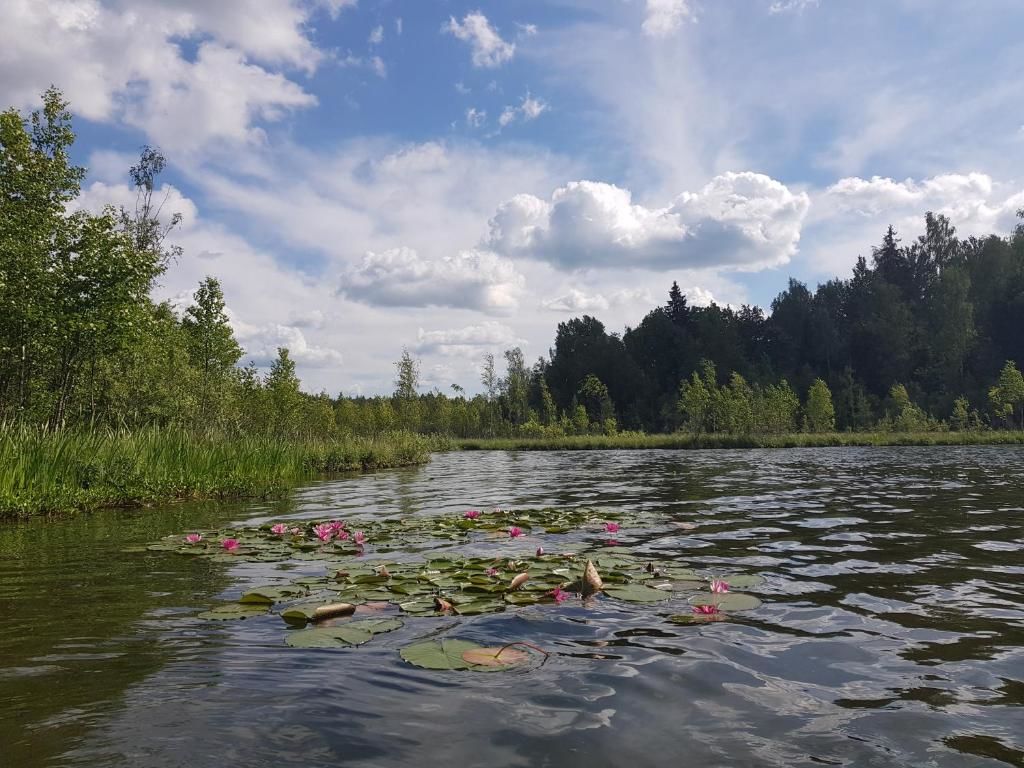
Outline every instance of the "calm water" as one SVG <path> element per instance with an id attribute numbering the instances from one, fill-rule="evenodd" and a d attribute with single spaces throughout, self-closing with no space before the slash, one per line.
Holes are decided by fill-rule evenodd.
<path id="1" fill-rule="evenodd" d="M 562 766 L 1024 766 L 1024 450 L 1011 448 L 905 448 L 762 451 L 449 454 L 436 457 L 430 466 L 315 484 L 282 503 L 109 512 L 57 523 L 0 526 L 0 766 Z M 601 600 L 595 608 L 540 606 L 470 619 L 421 619 L 362 648 L 335 651 L 291 649 L 282 644 L 282 622 L 275 616 L 238 622 L 202 622 L 194 614 L 276 575 L 271 564 L 224 564 L 161 553 L 126 554 L 122 548 L 191 528 L 268 518 L 455 513 L 469 507 L 550 505 L 628 507 L 662 512 L 697 528 L 618 538 L 637 551 L 682 553 L 695 568 L 729 563 L 764 574 L 763 607 L 727 622 L 685 627 L 665 622 L 666 608 Z M 478 640 L 527 639 L 553 653 L 541 668 L 496 674 L 427 672 L 404 664 L 395 650 L 428 630 L 462 620 L 459 636 Z"/>

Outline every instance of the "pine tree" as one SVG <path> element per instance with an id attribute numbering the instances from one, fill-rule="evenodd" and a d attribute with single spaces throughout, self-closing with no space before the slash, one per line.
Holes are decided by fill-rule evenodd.
<path id="1" fill-rule="evenodd" d="M 665 312 L 674 324 L 682 326 L 686 324 L 689 318 L 689 311 L 685 295 L 682 293 L 676 281 L 673 282 L 669 292 L 669 300 L 665 307 Z"/>

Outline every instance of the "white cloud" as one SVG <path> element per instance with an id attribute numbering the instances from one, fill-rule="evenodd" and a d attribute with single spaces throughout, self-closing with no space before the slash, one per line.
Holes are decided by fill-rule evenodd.
<path id="1" fill-rule="evenodd" d="M 22 107 L 33 105 L 44 88 L 57 82 L 78 114 L 96 121 L 122 121 L 146 131 L 151 139 L 170 149 L 189 152 L 215 140 L 254 142 L 264 138 L 258 124 L 279 120 L 290 111 L 315 105 L 315 97 L 273 67 L 292 67 L 311 74 L 325 57 L 306 34 L 311 8 L 297 0 L 225 0 L 213 4 L 200 0 L 183 0 L 172 5 L 154 0 L 66 0 L 51 3 L 15 0 L 4 8 L 4 23 L 0 28 L 0 101 Z M 184 39 L 199 44 L 194 58 L 186 58 L 179 43 Z"/>
<path id="2" fill-rule="evenodd" d="M 378 25 L 372 29 L 367 41 L 371 45 L 377 45 L 381 44 L 384 38 L 384 31 L 382 25 Z"/>
<path id="3" fill-rule="evenodd" d="M 365 68 L 371 70 L 380 78 L 386 78 L 387 74 L 387 68 L 386 64 L 381 57 L 376 55 L 365 57 L 356 55 L 350 52 L 344 57 L 337 60 L 339 66 L 347 68 Z"/>
<path id="4" fill-rule="evenodd" d="M 449 307 L 501 313 L 516 309 L 525 280 L 510 262 L 486 251 L 470 250 L 436 259 L 424 259 L 413 249 L 402 247 L 378 253 L 368 252 L 360 263 L 343 274 L 339 292 L 351 300 L 386 306 L 407 307 Z"/>
<path id="5" fill-rule="evenodd" d="M 651 305 L 654 300 L 649 291 L 643 288 L 614 290 L 607 295 L 600 293 L 590 294 L 575 288 L 570 288 L 566 293 L 560 296 L 540 302 L 542 307 L 551 311 L 573 313 L 590 313 L 607 310 L 613 307 L 634 304 Z"/>
<path id="6" fill-rule="evenodd" d="M 530 23 L 521 23 L 517 22 L 516 25 L 518 27 L 520 35 L 528 37 L 536 35 L 538 33 L 538 29 L 537 25 Z"/>
<path id="7" fill-rule="evenodd" d="M 908 179 L 902 181 L 876 176 L 869 179 L 850 177 L 841 179 L 827 189 L 822 197 L 822 216 L 852 214 L 862 219 L 880 220 L 888 216 L 892 222 L 909 217 L 918 219 L 928 210 L 945 215 L 966 234 L 979 234 L 1012 229 L 1017 210 L 1024 204 L 1024 191 L 998 191 L 991 177 L 982 173 L 940 175 L 919 181 Z"/>
<path id="8" fill-rule="evenodd" d="M 518 195 L 502 204 L 490 222 L 489 247 L 500 253 L 549 261 L 564 268 L 703 267 L 710 266 L 752 270 L 786 263 L 796 251 L 809 200 L 805 193 L 792 193 L 785 185 L 761 174 L 746 172 L 719 175 L 697 193 L 683 192 L 668 208 L 650 208 L 634 204 L 629 191 L 610 184 L 588 181 L 573 182 L 554 191 L 549 203 L 531 195 Z"/>
<path id="9" fill-rule="evenodd" d="M 298 327 L 271 323 L 259 325 L 251 325 L 232 317 L 231 322 L 238 341 L 244 350 L 243 362 L 253 361 L 258 367 L 267 367 L 277 356 L 277 348 L 282 347 L 288 348 L 290 356 L 296 363 L 309 367 L 324 367 L 341 365 L 344 357 L 336 350 L 317 346 L 309 343 L 302 330 Z"/>
<path id="10" fill-rule="evenodd" d="M 509 43 L 502 39 L 495 28 L 491 25 L 486 16 L 479 12 L 467 13 L 460 24 L 453 16 L 442 27 L 442 32 L 450 33 L 460 40 L 470 44 L 472 61 L 474 67 L 494 68 L 513 58 L 515 51 L 515 43 Z"/>
<path id="11" fill-rule="evenodd" d="M 646 15 L 642 27 L 644 33 L 653 37 L 666 37 L 676 32 L 685 21 L 693 16 L 687 0 L 646 0 Z"/>
<path id="12" fill-rule="evenodd" d="M 468 95 L 472 90 L 461 81 L 455 83 L 454 87 L 457 92 L 463 95 Z"/>
<path id="13" fill-rule="evenodd" d="M 444 355 L 478 355 L 482 352 L 481 348 L 508 348 L 525 345 L 526 341 L 518 336 L 511 327 L 495 321 L 486 321 L 480 324 L 453 329 L 426 331 L 419 329 L 414 350 L 419 353 L 438 353 Z"/>
<path id="14" fill-rule="evenodd" d="M 396 35 L 401 36 L 403 33 L 403 21 L 402 17 L 397 17 L 395 20 L 395 27 Z"/>
<path id="15" fill-rule="evenodd" d="M 486 110 L 478 110 L 473 107 L 471 107 L 466 110 L 466 122 L 470 127 L 477 128 L 483 125 L 486 120 Z"/>
<path id="16" fill-rule="evenodd" d="M 506 106 L 499 117 L 499 124 L 504 127 L 519 119 L 528 122 L 537 118 L 549 108 L 547 103 L 535 98 L 528 91 L 518 106 Z"/>
<path id="17" fill-rule="evenodd" d="M 769 7 L 769 13 L 774 14 L 793 12 L 800 13 L 809 8 L 818 6 L 820 0 L 775 0 Z"/>

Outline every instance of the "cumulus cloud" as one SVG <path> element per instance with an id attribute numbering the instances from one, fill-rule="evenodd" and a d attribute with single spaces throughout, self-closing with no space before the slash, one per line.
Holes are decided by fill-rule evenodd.
<path id="1" fill-rule="evenodd" d="M 435 353 L 446 355 L 479 355 L 483 348 L 508 348 L 525 345 L 525 340 L 521 338 L 508 326 L 495 321 L 486 321 L 480 324 L 451 329 L 426 331 L 419 329 L 414 350 L 420 354 Z"/>
<path id="2" fill-rule="evenodd" d="M 467 13 L 461 23 L 451 16 L 448 22 L 442 26 L 442 32 L 452 34 L 458 39 L 470 44 L 472 61 L 474 67 L 495 68 L 512 59 L 515 52 L 515 43 L 510 43 L 502 39 L 497 31 L 490 23 L 486 16 L 479 12 Z"/>
<path id="3" fill-rule="evenodd" d="M 646 13 L 642 28 L 644 33 L 653 37 L 666 37 L 676 32 L 685 21 L 693 16 L 687 0 L 646 0 Z"/>
<path id="4" fill-rule="evenodd" d="M 342 355 L 336 350 L 311 344 L 306 338 L 302 330 L 295 326 L 272 323 L 257 325 L 251 325 L 240 320 L 231 313 L 231 324 L 235 331 L 237 340 L 244 350 L 243 361 L 253 361 L 257 366 L 266 367 L 277 357 L 277 348 L 282 347 L 288 348 L 290 356 L 299 364 L 309 367 L 324 367 L 340 365 L 343 361 Z"/>
<path id="5" fill-rule="evenodd" d="M 369 251 L 359 263 L 343 273 L 339 292 L 349 299 L 371 304 L 399 307 L 443 307 L 462 308 L 501 313 L 515 309 L 525 280 L 509 261 L 487 251 L 469 250 L 437 259 L 424 259 L 413 249 L 401 247 L 377 253 Z"/>
<path id="6" fill-rule="evenodd" d="M 549 202 L 531 195 L 519 195 L 503 203 L 491 220 L 487 246 L 500 254 L 544 260 L 565 268 L 620 268 L 721 267 L 752 270 L 786 263 L 796 253 L 803 220 L 810 204 L 806 193 L 792 193 L 785 185 L 761 174 L 748 172 L 720 174 L 697 193 L 683 192 L 666 208 L 650 208 L 632 203 L 630 191 L 602 182 L 577 181 L 555 190 Z"/>
<path id="7" fill-rule="evenodd" d="M 499 118 L 499 124 L 504 127 L 521 118 L 525 123 L 535 119 L 548 109 L 548 104 L 540 100 L 535 98 L 528 92 L 523 98 L 519 106 L 506 106 Z"/>
<path id="8" fill-rule="evenodd" d="M 382 25 L 378 25 L 372 29 L 367 41 L 371 45 L 377 45 L 381 44 L 384 38 L 384 31 Z"/>
<path id="9" fill-rule="evenodd" d="M 477 128 L 482 126 L 486 120 L 486 110 L 478 110 L 474 107 L 470 107 L 466 111 L 465 117 L 467 125 L 473 128 Z"/>
<path id="10" fill-rule="evenodd" d="M 551 311 L 573 313 L 588 313 L 608 310 L 612 307 L 640 303 L 650 305 L 654 300 L 650 293 L 645 289 L 622 289 L 614 291 L 607 295 L 601 293 L 589 294 L 576 288 L 570 288 L 565 294 L 541 302 L 542 307 Z"/>
<path id="11" fill-rule="evenodd" d="M 822 197 L 822 216 L 852 214 L 862 219 L 877 219 L 888 217 L 893 222 L 908 216 L 918 218 L 926 210 L 947 215 L 963 232 L 972 234 L 1013 229 L 1017 209 L 1024 207 L 1024 191 L 998 191 L 991 177 L 982 173 L 940 175 L 918 181 L 909 178 L 903 181 L 877 176 L 868 179 L 849 177 L 841 179 L 827 189 Z"/>
<path id="12" fill-rule="evenodd" d="M 17 0 L 6 9 L 0 32 L 0 100 L 23 108 L 34 104 L 40 92 L 52 83 L 58 83 L 78 114 L 95 121 L 122 121 L 143 130 L 162 146 L 180 151 L 194 150 L 213 140 L 254 142 L 264 138 L 258 123 L 277 121 L 290 111 L 315 105 L 315 97 L 273 67 L 292 67 L 312 74 L 325 57 L 306 34 L 312 8 L 298 0 L 225 0 L 213 4 L 200 0 L 183 0 L 172 5 L 155 0 L 64 0 L 60 2 L 32 2 Z M 194 41 L 198 46 L 193 57 L 183 55 L 180 40 Z"/>

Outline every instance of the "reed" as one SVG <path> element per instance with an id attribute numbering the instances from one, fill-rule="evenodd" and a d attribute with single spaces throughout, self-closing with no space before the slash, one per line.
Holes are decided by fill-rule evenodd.
<path id="1" fill-rule="evenodd" d="M 324 474 L 359 471 L 426 463 L 432 450 L 448 448 L 447 443 L 400 431 L 376 437 L 345 437 L 329 440 L 290 441 L 267 437 L 234 437 L 192 434 L 175 430 L 148 429 L 136 431 L 69 431 L 51 432 L 25 427 L 0 427 L 0 517 L 24 517 L 41 514 L 65 514 L 107 506 L 136 506 L 181 499 L 230 498 L 264 498 L 280 494 L 300 482 Z"/>
<path id="2" fill-rule="evenodd" d="M 769 435 L 694 434 L 688 433 L 664 434 L 625 433 L 615 435 L 577 436 L 538 438 L 461 439 L 456 441 L 456 447 L 462 450 L 575 450 L 781 448 L 863 446 L 1009 445 L 1024 445 L 1024 431 L 991 431 L 959 432 L 875 432 L 797 433 Z"/>

